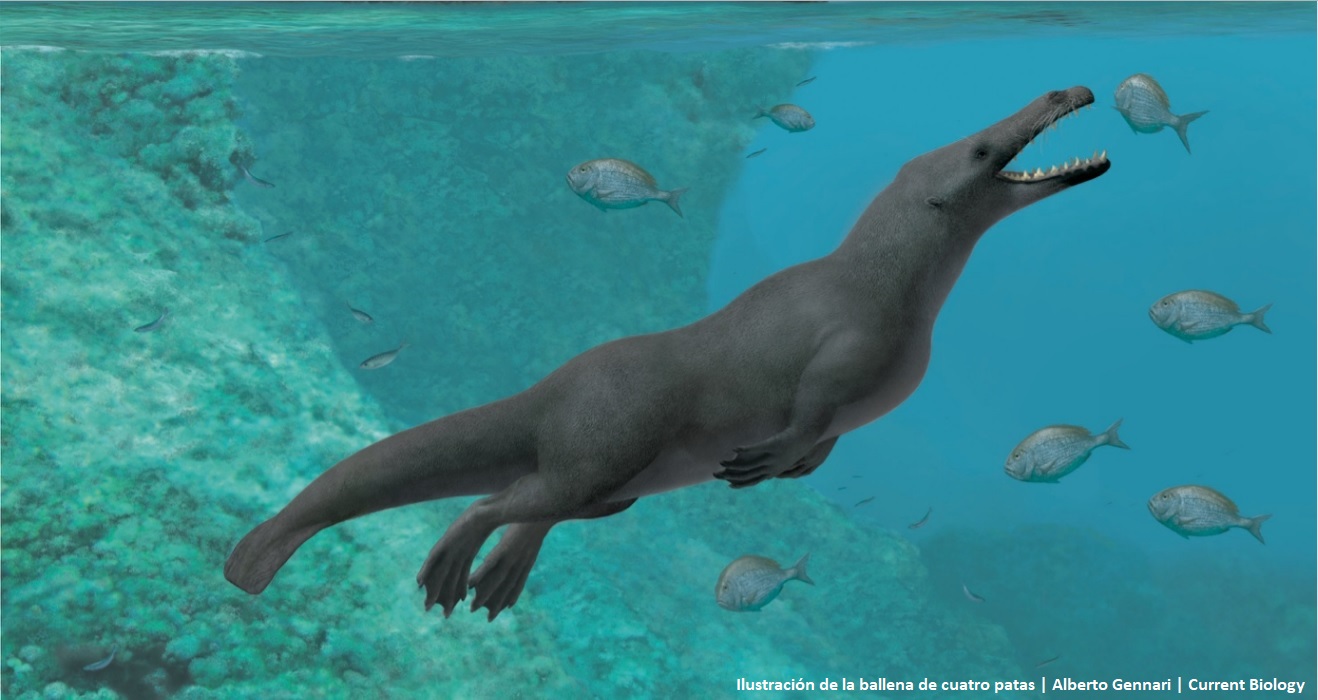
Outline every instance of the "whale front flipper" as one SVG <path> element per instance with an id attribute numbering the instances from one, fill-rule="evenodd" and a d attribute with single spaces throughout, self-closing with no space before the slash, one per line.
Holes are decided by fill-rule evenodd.
<path id="1" fill-rule="evenodd" d="M 835 437 L 818 443 L 813 450 L 795 466 L 777 478 L 799 478 L 807 476 L 817 469 L 827 458 L 839 438 Z"/>

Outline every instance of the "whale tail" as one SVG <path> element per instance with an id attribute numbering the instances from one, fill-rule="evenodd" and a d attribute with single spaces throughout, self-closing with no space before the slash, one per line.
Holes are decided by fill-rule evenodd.
<path id="1" fill-rule="evenodd" d="M 338 523 L 381 510 L 455 496 L 484 495 L 499 491 L 535 469 L 535 437 L 526 393 L 456 413 L 390 436 L 349 456 L 314 480 L 275 516 L 257 526 L 237 544 L 223 567 L 226 580 L 253 595 L 262 592 L 295 551 L 315 534 Z"/>
<path id="2" fill-rule="evenodd" d="M 324 527 L 307 526 L 287 532 L 277 516 L 259 525 L 240 541 L 225 563 L 224 574 L 226 579 L 246 592 L 254 595 L 262 592 L 272 580 L 275 574 L 301 545 Z"/>
<path id="3" fill-rule="evenodd" d="M 1188 153 L 1192 152 L 1188 141 L 1187 128 L 1190 123 L 1208 113 L 1207 111 L 1193 113 L 1184 115 L 1176 116 L 1174 125 L 1173 125 L 1179 137 Z"/>

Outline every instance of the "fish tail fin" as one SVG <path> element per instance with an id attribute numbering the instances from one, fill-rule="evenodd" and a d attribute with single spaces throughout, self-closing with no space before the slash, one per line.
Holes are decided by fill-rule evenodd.
<path id="1" fill-rule="evenodd" d="M 1252 518 L 1246 519 L 1245 529 L 1252 535 L 1262 543 L 1266 544 L 1261 532 L 1261 527 L 1262 523 L 1271 518 L 1271 514 L 1266 514 Z"/>
<path id="2" fill-rule="evenodd" d="M 806 571 L 806 566 L 811 554 L 807 553 L 796 562 L 790 571 L 792 578 L 814 586 L 815 583 L 809 576 Z"/>
<path id="3" fill-rule="evenodd" d="M 1174 127 L 1188 154 L 1191 152 L 1187 134 L 1188 125 L 1193 121 L 1208 113 L 1208 110 L 1199 112 L 1177 116 L 1175 122 Z"/>
<path id="4" fill-rule="evenodd" d="M 1267 311 L 1274 305 L 1270 303 L 1247 315 L 1247 323 L 1267 333 L 1272 334 L 1272 330 L 1265 324 L 1264 317 Z"/>
<path id="5" fill-rule="evenodd" d="M 1100 437 L 1101 444 L 1104 444 L 1124 449 L 1129 449 L 1131 448 L 1118 437 L 1118 430 L 1124 419 L 1117 419 Z"/>
<path id="6" fill-rule="evenodd" d="M 756 114 L 751 119 L 756 119 L 768 116 L 768 112 L 762 107 L 756 107 Z"/>
<path id="7" fill-rule="evenodd" d="M 225 563 L 224 574 L 226 579 L 246 592 L 254 595 L 259 594 L 268 586 L 277 572 L 299 547 L 324 527 L 316 525 L 307 526 L 291 531 L 287 531 L 277 515 L 256 527 L 239 542 Z"/>
<path id="8" fill-rule="evenodd" d="M 689 188 L 678 188 L 664 193 L 663 200 L 671 209 L 681 217 L 685 218 L 679 204 L 679 199 L 681 195 L 688 191 Z"/>

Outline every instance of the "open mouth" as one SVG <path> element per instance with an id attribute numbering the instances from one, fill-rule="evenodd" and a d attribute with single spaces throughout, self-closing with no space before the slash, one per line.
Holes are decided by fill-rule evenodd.
<path id="1" fill-rule="evenodd" d="M 1077 157 L 1059 164 L 1020 171 L 1004 169 L 996 173 L 996 177 L 1012 182 L 1035 184 L 1055 180 L 1067 185 L 1072 185 L 1092 179 L 1106 171 L 1110 166 L 1105 150 L 1095 152 L 1088 158 Z M 1059 124 L 1066 118 L 1077 113 L 1084 108 L 1093 108 L 1093 96 L 1089 94 L 1086 98 L 1053 115 L 1042 123 L 1028 141 L 1020 147 L 1022 151 L 1041 133 L 1047 129 L 1057 129 Z M 1013 160 L 1019 156 L 1019 150 Z"/>

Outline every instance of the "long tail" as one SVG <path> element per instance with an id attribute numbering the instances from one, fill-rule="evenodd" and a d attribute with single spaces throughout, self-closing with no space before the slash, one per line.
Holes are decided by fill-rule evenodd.
<path id="1" fill-rule="evenodd" d="M 318 477 L 276 515 L 255 528 L 238 543 L 223 567 L 226 579 L 248 593 L 257 594 L 264 590 L 293 553 L 317 532 L 341 522 L 384 509 L 455 496 L 489 494 L 503 489 L 521 476 L 534 470 L 534 429 L 525 393 L 432 421 L 381 440 L 348 457 Z"/>
<path id="2" fill-rule="evenodd" d="M 1246 320 L 1247 323 L 1267 333 L 1271 334 L 1272 330 L 1265 324 L 1264 317 L 1267 311 L 1274 305 L 1270 303 L 1262 307 L 1247 315 Z"/>
<path id="3" fill-rule="evenodd" d="M 1177 116 L 1174 126 L 1179 137 L 1187 151 L 1187 154 L 1191 152 L 1187 134 L 1188 125 L 1193 121 L 1208 113 L 1206 111 Z"/>

